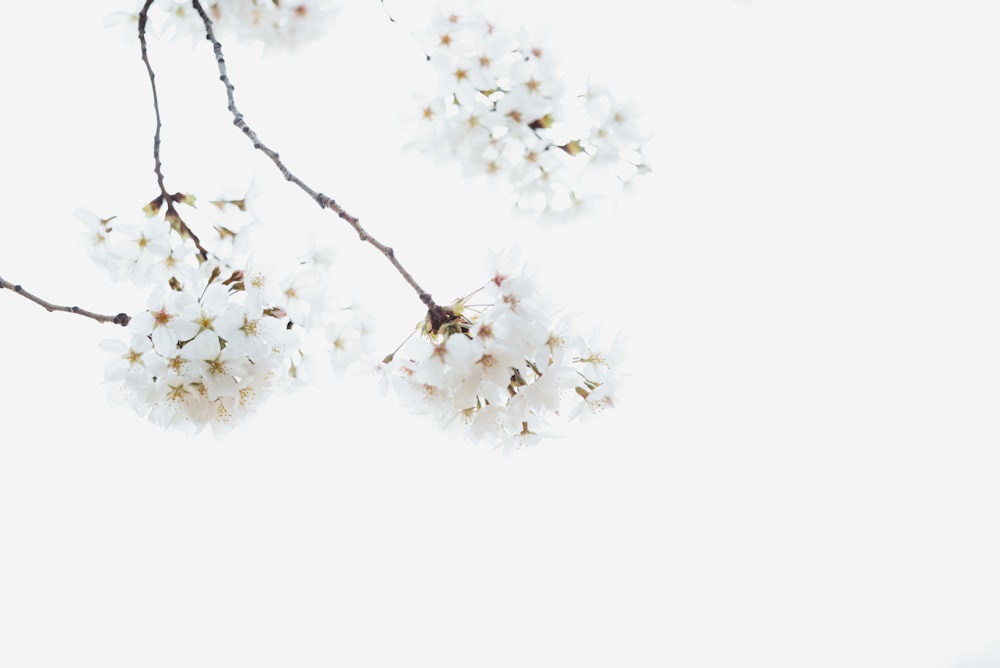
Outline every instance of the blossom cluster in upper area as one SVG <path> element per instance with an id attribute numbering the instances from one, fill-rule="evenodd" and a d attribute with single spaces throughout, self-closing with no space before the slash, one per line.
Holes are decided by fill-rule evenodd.
<path id="1" fill-rule="evenodd" d="M 617 340 L 596 346 L 571 331 L 567 318 L 558 315 L 523 268 L 511 268 L 514 259 L 496 261 L 491 277 L 483 287 L 421 323 L 415 336 L 380 366 L 383 391 L 392 388 L 413 412 L 430 414 L 437 425 L 458 430 L 473 441 L 489 440 L 506 449 L 534 444 L 547 434 L 553 418 L 582 419 L 614 406 L 621 378 L 622 348 Z"/>
<path id="2" fill-rule="evenodd" d="M 649 171 L 643 152 L 646 138 L 638 127 L 634 108 L 615 99 L 606 87 L 590 84 L 582 91 L 566 90 L 558 63 L 544 46 L 533 41 L 524 29 L 504 29 L 473 10 L 441 11 L 420 37 L 438 80 L 437 90 L 428 95 L 418 94 L 419 102 L 412 115 L 417 137 L 409 145 L 442 158 L 457 158 L 468 174 L 488 174 L 507 183 L 517 209 L 568 219 L 585 209 L 595 200 L 615 192 L 638 175 Z"/>
<path id="3" fill-rule="evenodd" d="M 201 4 L 213 22 L 213 30 L 219 35 L 232 35 L 243 41 L 260 43 L 269 48 L 291 49 L 318 38 L 326 32 L 341 6 L 340 0 L 203 0 Z M 158 0 L 152 4 L 156 16 L 163 18 L 162 29 L 167 34 L 203 39 L 205 35 L 204 22 L 189 0 Z M 125 23 L 133 27 L 143 4 L 140 0 L 135 12 L 117 12 L 109 17 L 108 23 Z"/>
<path id="4" fill-rule="evenodd" d="M 314 375 L 331 360 L 337 372 L 368 355 L 370 320 L 357 306 L 341 307 L 332 300 L 329 288 L 332 255 L 328 248 L 313 248 L 292 265 L 292 271 L 278 271 L 248 252 L 246 240 L 254 226 L 242 200 L 218 200 L 211 254 L 199 249 L 176 213 L 161 217 L 147 205 L 146 215 L 124 220 L 100 217 L 81 208 L 76 214 L 87 227 L 91 257 L 116 280 L 128 280 L 149 291 L 144 310 L 133 315 L 128 327 L 128 341 L 106 340 L 101 347 L 112 356 L 105 373 L 113 403 L 125 403 L 161 427 L 197 431 L 209 425 L 216 431 L 231 428 L 252 414 L 264 399 L 278 388 L 289 388 Z M 179 195 L 176 202 L 193 204 L 193 198 Z"/>

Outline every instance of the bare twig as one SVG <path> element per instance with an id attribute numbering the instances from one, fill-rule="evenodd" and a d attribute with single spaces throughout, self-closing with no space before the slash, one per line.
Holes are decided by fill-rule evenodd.
<path id="1" fill-rule="evenodd" d="M 401 264 L 396 257 L 393 249 L 379 242 L 360 225 L 359 219 L 345 211 L 335 200 L 313 189 L 292 173 L 280 159 L 279 154 L 264 144 L 247 123 L 243 115 L 236 106 L 234 96 L 234 86 L 229 78 L 221 46 L 214 34 L 211 20 L 198 0 L 193 0 L 193 6 L 202 18 L 206 31 L 206 39 L 212 43 L 221 80 L 227 91 L 228 107 L 234 118 L 233 122 L 251 141 L 255 149 L 259 150 L 269 157 L 287 181 L 292 182 L 309 195 L 322 208 L 331 210 L 355 229 L 361 241 L 369 243 L 382 253 L 416 292 L 421 300 L 428 307 L 431 320 L 449 320 L 455 318 L 449 309 L 436 305 L 429 293 L 422 289 L 411 275 Z"/>
<path id="2" fill-rule="evenodd" d="M 0 277 L 0 290 L 8 289 L 39 305 L 50 312 L 59 311 L 80 315 L 102 323 L 111 323 L 127 327 L 131 319 L 129 315 L 122 313 L 115 315 L 104 315 L 91 312 L 76 306 L 61 306 L 50 303 L 23 289 L 21 285 L 11 283 Z"/>
<path id="3" fill-rule="evenodd" d="M 380 0 L 380 4 L 389 21 L 392 23 L 397 24 L 399 23 L 397 19 L 391 13 L 385 3 L 385 0 Z M 426 50 L 422 49 L 426 60 L 430 62 L 431 58 L 430 54 Z M 407 30 L 411 37 L 415 37 L 411 31 Z"/>
<path id="4" fill-rule="evenodd" d="M 390 22 L 396 23 L 397 21 L 392 15 L 389 11 L 385 4 L 385 0 L 380 0 L 380 3 L 384 11 Z"/>
<path id="5" fill-rule="evenodd" d="M 149 204 L 157 211 L 159 206 L 165 204 L 167 208 L 165 218 L 174 226 L 181 235 L 190 238 L 197 249 L 202 260 L 207 260 L 209 253 L 201 244 L 199 239 L 176 211 L 174 203 L 183 199 L 184 195 L 180 193 L 169 194 L 165 187 L 160 154 L 160 133 L 162 125 L 155 82 L 155 76 L 148 57 L 147 48 L 147 43 L 145 34 L 149 8 L 155 0 L 147 0 L 138 14 L 138 33 L 141 49 L 141 56 L 146 68 L 151 86 L 156 123 L 153 148 L 154 162 L 154 171 L 161 194 Z"/>

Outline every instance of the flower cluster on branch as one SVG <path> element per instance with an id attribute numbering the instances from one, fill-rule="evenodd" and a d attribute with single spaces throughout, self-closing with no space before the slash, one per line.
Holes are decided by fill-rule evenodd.
<path id="1" fill-rule="evenodd" d="M 487 438 L 506 447 L 533 444 L 549 433 L 552 420 L 559 416 L 581 419 L 614 406 L 620 379 L 621 345 L 614 341 L 605 349 L 594 349 L 590 343 L 573 331 L 567 317 L 561 316 L 524 268 L 507 259 L 497 263 L 488 282 L 474 292 L 446 308 L 448 318 L 441 323 L 428 318 L 420 323 L 416 338 L 409 340 L 402 349 L 385 360 L 380 369 L 383 391 L 391 387 L 412 411 L 430 414 L 439 427 L 460 429 L 465 436 L 477 441 Z"/>
<path id="2" fill-rule="evenodd" d="M 202 4 L 220 33 L 233 36 L 242 41 L 259 43 L 270 48 L 291 49 L 324 36 L 341 8 L 340 0 L 208 0 Z M 163 21 L 162 32 L 175 37 L 186 37 L 196 41 L 204 38 L 204 23 L 190 0 L 157 0 L 154 5 Z M 119 12 L 108 19 L 108 23 L 124 23 L 130 26 L 137 22 L 146 0 L 140 0 L 134 12 Z"/>
<path id="3" fill-rule="evenodd" d="M 180 227 L 157 215 L 159 208 L 147 206 L 145 219 L 125 222 L 116 217 L 102 218 L 81 208 L 76 215 L 87 226 L 92 258 L 115 280 L 130 280 L 139 288 L 151 290 L 146 309 L 130 319 L 128 342 L 105 340 L 100 345 L 114 357 L 107 365 L 106 376 L 113 403 L 126 403 L 159 426 L 197 431 L 207 426 L 222 432 L 246 419 L 272 392 L 302 381 L 304 368 L 323 356 L 322 347 L 329 347 L 336 370 L 341 371 L 367 353 L 369 324 L 357 308 L 335 306 L 329 290 L 332 249 L 316 248 L 293 264 L 291 271 L 281 272 L 249 253 L 243 241 L 253 226 L 245 211 L 245 200 L 215 200 L 219 215 L 214 227 L 218 241 L 209 260 L 201 259 L 190 238 L 179 232 Z M 190 195 L 177 198 L 192 205 L 195 199 Z"/>
<path id="4" fill-rule="evenodd" d="M 479 12 L 466 8 L 440 12 L 428 28 L 418 34 L 439 81 L 436 92 L 417 95 L 419 102 L 413 114 L 416 139 L 409 145 L 441 159 L 458 159 L 467 174 L 488 176 L 506 182 L 517 209 L 568 219 L 588 208 L 592 200 L 607 195 L 649 169 L 642 151 L 646 138 L 638 127 L 635 108 L 617 101 L 608 88 L 590 82 L 584 91 L 567 90 L 557 60 L 544 46 L 533 40 L 524 28 L 512 29 L 497 25 Z"/>
<path id="5" fill-rule="evenodd" d="M 556 420 L 584 419 L 616 405 L 621 378 L 622 347 L 617 340 L 596 345 L 580 336 L 519 263 L 508 256 L 495 260 L 482 286 L 447 306 L 439 305 L 402 264 L 391 247 L 378 241 L 332 198 L 306 184 L 254 131 L 237 106 L 217 30 L 274 45 L 294 45 L 321 35 L 338 6 L 319 0 L 143 0 L 136 11 L 116 16 L 134 20 L 151 90 L 156 123 L 152 153 L 158 194 L 133 215 L 102 217 L 81 208 L 75 213 L 86 228 L 90 256 L 115 281 L 130 281 L 145 294 L 146 308 L 137 314 L 98 315 L 77 307 L 57 306 L 0 277 L 0 289 L 9 289 L 51 311 L 62 311 L 128 327 L 127 339 L 108 339 L 99 344 L 110 356 L 105 375 L 111 398 L 166 429 L 226 431 L 248 418 L 269 395 L 302 382 L 316 359 L 327 359 L 339 376 L 357 361 L 377 370 L 383 392 L 392 389 L 408 409 L 430 415 L 438 426 L 508 447 L 530 445 L 550 434 Z M 414 144 L 459 156 L 471 170 L 506 174 L 519 208 L 571 216 L 589 196 L 583 178 L 601 172 L 623 184 L 647 169 L 633 115 L 604 89 L 593 86 L 580 95 L 567 97 L 552 59 L 522 31 L 503 31 L 478 14 L 445 12 L 424 35 L 431 65 L 441 74 L 441 88 L 427 98 L 419 119 L 425 124 Z M 162 122 L 147 35 L 153 6 L 172 34 L 197 33 L 209 40 L 234 124 L 287 180 L 356 231 L 360 240 L 378 250 L 416 294 L 426 315 L 397 351 L 375 364 L 370 345 L 371 321 L 359 304 L 344 305 L 330 295 L 331 250 L 315 247 L 281 271 L 246 241 L 257 222 L 245 199 L 216 199 L 203 208 L 193 195 L 168 191 L 160 154 Z"/>

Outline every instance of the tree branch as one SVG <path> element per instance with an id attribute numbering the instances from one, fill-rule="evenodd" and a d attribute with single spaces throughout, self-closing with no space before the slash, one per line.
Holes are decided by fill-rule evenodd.
<path id="1" fill-rule="evenodd" d="M 236 106 L 234 96 L 234 86 L 229 78 L 221 46 L 214 34 L 211 20 L 198 0 L 193 0 L 193 6 L 202 19 L 206 30 L 206 39 L 212 43 L 220 75 L 220 79 L 225 86 L 228 100 L 228 107 L 234 118 L 233 122 L 251 141 L 255 149 L 260 150 L 272 160 L 287 181 L 292 182 L 309 195 L 322 208 L 331 210 L 355 229 L 361 241 L 369 243 L 381 252 L 415 291 L 433 316 L 452 319 L 454 315 L 448 316 L 450 310 L 436 305 L 429 293 L 422 289 L 411 275 L 396 258 L 393 249 L 379 242 L 360 225 L 359 219 L 345 211 L 335 200 L 313 189 L 292 173 L 281 160 L 278 153 L 265 145 L 247 123 L 243 115 Z"/>
<path id="2" fill-rule="evenodd" d="M 153 148 L 154 162 L 154 171 L 161 194 L 148 205 L 156 212 L 161 205 L 165 204 L 167 208 L 165 218 L 177 229 L 178 233 L 191 239 L 197 249 L 202 260 L 207 260 L 209 253 L 201 244 L 199 239 L 185 222 L 181 218 L 174 207 L 174 203 L 183 199 L 184 195 L 180 193 L 169 194 L 165 187 L 160 154 L 160 134 L 162 125 L 158 102 L 158 97 L 154 73 L 149 60 L 147 50 L 147 43 L 145 34 L 148 17 L 148 9 L 155 0 L 147 0 L 138 15 L 138 33 L 141 49 L 141 56 L 146 68 L 151 86 L 156 123 Z"/>
<path id="3" fill-rule="evenodd" d="M 127 327 L 131 319 L 129 315 L 122 313 L 113 316 L 94 313 L 76 306 L 61 306 L 50 303 L 23 289 L 21 285 L 11 283 L 0 277 L 0 290 L 8 289 L 39 305 L 50 312 L 59 311 L 80 315 L 102 323 L 111 323 Z"/>

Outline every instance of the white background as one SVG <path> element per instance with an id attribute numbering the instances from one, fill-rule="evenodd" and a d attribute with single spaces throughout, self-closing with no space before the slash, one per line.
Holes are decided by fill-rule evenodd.
<path id="1" fill-rule="evenodd" d="M 627 335 L 631 376 L 619 409 L 513 458 L 442 435 L 363 377 L 271 400 L 249 427 L 223 440 L 164 433 L 106 402 L 99 340 L 121 334 L 115 327 L 42 309 L 6 291 L 0 300 L 0 666 L 560 666 L 979 667 L 1000 665 L 1000 427 L 1000 342 L 998 240 L 1000 13 L 993 2 L 720 0 L 593 3 L 543 1 L 505 2 L 501 20 L 544 35 L 571 78 L 593 75 L 639 105 L 654 170 L 616 208 L 563 228 L 511 215 L 501 196 L 400 150 L 399 119 L 426 78 L 422 56 L 405 28 L 419 29 L 425 3 L 393 2 L 400 24 L 391 25 L 376 0 L 351 0 L 324 41 L 291 57 L 261 58 L 251 50 L 226 46 L 238 102 L 250 122 L 299 175 L 356 214 L 442 302 L 483 282 L 485 250 L 521 244 L 544 286 L 582 320 Z M 100 24 L 106 14 L 131 3 L 101 2 L 12 4 L 0 25 L 3 66 L 0 276 L 53 301 L 108 312 L 141 310 L 145 297 L 128 285 L 111 285 L 86 257 L 74 207 L 111 216 L 153 198 L 151 91 L 134 40 Z M 306 227 L 328 223 L 346 292 L 360 291 L 378 318 L 378 348 L 388 353 L 421 316 L 420 305 L 379 254 L 289 186 L 232 126 L 207 43 L 152 41 L 149 48 L 160 86 L 167 187 L 215 196 L 256 179 L 259 206 L 276 244 L 300 245 Z"/>

